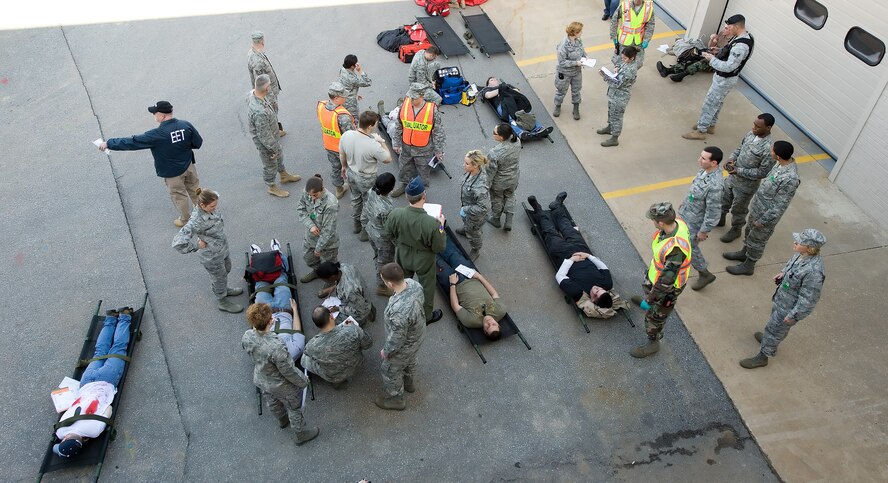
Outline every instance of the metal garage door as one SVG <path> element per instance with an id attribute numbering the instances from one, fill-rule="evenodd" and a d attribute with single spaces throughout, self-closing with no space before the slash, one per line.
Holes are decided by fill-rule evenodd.
<path id="1" fill-rule="evenodd" d="M 685 27 L 687 27 L 693 17 L 694 11 L 697 7 L 697 0 L 656 0 L 657 7 L 661 8 Z M 657 30 L 664 31 L 665 25 L 657 25 Z"/>
<path id="2" fill-rule="evenodd" d="M 860 119 L 868 114 L 868 109 L 886 71 L 887 60 L 875 67 L 869 66 L 845 50 L 843 42 L 850 28 L 858 26 L 888 43 L 888 5 L 882 0 L 817 0 L 829 10 L 823 29 L 815 30 L 795 17 L 794 10 L 796 0 L 728 0 L 726 17 L 738 13 L 746 16 L 746 27 L 755 38 L 755 52 L 743 71 L 744 78 L 794 120 L 835 157 L 849 144 Z"/>

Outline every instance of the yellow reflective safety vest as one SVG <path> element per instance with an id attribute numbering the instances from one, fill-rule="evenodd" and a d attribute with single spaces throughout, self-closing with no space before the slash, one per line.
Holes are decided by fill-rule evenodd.
<path id="1" fill-rule="evenodd" d="M 434 123 L 434 117 L 436 106 L 431 102 L 427 102 L 415 113 L 409 97 L 405 97 L 401 107 L 400 116 L 400 120 L 403 128 L 402 143 L 410 146 L 419 147 L 424 147 L 429 144 Z"/>
<path id="2" fill-rule="evenodd" d="M 623 22 L 620 28 L 619 36 L 618 40 L 621 45 L 641 45 L 645 29 L 646 24 L 651 18 L 653 14 L 653 8 L 652 1 L 646 0 L 638 13 L 635 12 L 634 5 L 632 0 L 625 0 L 622 4 L 622 16 Z"/>
<path id="3" fill-rule="evenodd" d="M 659 240 L 659 230 L 654 233 L 651 246 L 653 254 L 653 257 L 649 267 L 648 278 L 652 283 L 656 283 L 666 263 L 666 258 L 674 248 L 678 247 L 685 255 L 685 259 L 680 268 L 674 283 L 675 288 L 682 288 L 687 281 L 690 271 L 692 254 L 691 249 L 689 229 L 684 221 L 676 217 L 676 222 L 678 226 L 676 233 L 672 236 Z"/>
<path id="4" fill-rule="evenodd" d="M 342 134 L 338 124 L 338 116 L 347 114 L 354 124 L 354 120 L 349 112 L 342 106 L 337 106 L 332 112 L 325 107 L 326 101 L 319 101 L 317 109 L 318 111 L 318 118 L 321 126 L 324 148 L 330 151 L 339 152 L 339 143 Z"/>

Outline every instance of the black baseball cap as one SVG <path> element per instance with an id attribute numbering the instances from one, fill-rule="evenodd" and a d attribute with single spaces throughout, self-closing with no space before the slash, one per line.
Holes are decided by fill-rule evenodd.
<path id="1" fill-rule="evenodd" d="M 725 19 L 725 24 L 729 25 L 733 25 L 739 23 L 745 23 L 745 17 L 740 14 L 736 14 L 731 16 L 726 20 Z"/>
<path id="2" fill-rule="evenodd" d="M 159 112 L 169 114 L 173 112 L 173 106 L 167 101 L 159 101 L 153 106 L 149 106 L 148 111 L 153 114 Z"/>

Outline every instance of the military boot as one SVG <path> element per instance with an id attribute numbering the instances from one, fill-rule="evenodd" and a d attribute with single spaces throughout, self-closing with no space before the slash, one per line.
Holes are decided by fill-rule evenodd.
<path id="1" fill-rule="evenodd" d="M 573 104 L 573 111 L 572 113 L 574 120 L 580 120 L 581 118 L 579 110 L 579 104 Z"/>
<path id="2" fill-rule="evenodd" d="M 406 401 L 403 393 L 401 396 L 391 397 L 384 395 L 380 396 L 376 398 L 375 403 L 379 408 L 386 410 L 404 410 L 406 407 Z"/>
<path id="3" fill-rule="evenodd" d="M 178 227 L 179 228 L 183 227 L 186 223 L 186 221 L 184 221 L 179 217 L 173 221 L 174 226 Z"/>
<path id="4" fill-rule="evenodd" d="M 369 241 L 369 236 L 365 229 L 364 231 L 363 229 L 362 229 L 359 235 L 359 240 L 363 242 L 365 242 Z"/>
<path id="5" fill-rule="evenodd" d="M 755 356 L 750 358 L 744 359 L 739 362 L 740 366 L 747 369 L 752 369 L 767 366 L 768 364 L 768 357 L 760 352 Z"/>
<path id="6" fill-rule="evenodd" d="M 345 185 L 341 185 L 343 186 L 336 187 L 335 195 L 337 199 L 341 199 L 348 191 L 348 190 Z"/>
<path id="7" fill-rule="evenodd" d="M 458 235 L 465 236 L 463 237 L 467 236 L 466 233 L 465 229 L 463 227 L 459 227 L 455 229 L 455 231 Z"/>
<path id="8" fill-rule="evenodd" d="M 706 133 L 711 134 L 715 134 L 715 126 L 713 125 L 714 126 L 710 126 L 706 129 Z M 697 125 L 695 124 L 691 126 L 692 131 L 697 129 Z"/>
<path id="9" fill-rule="evenodd" d="M 227 300 L 226 298 L 223 298 L 218 301 L 217 308 L 221 311 L 232 313 L 239 313 L 243 311 L 243 306 L 232 302 Z"/>
<path id="10" fill-rule="evenodd" d="M 389 193 L 392 198 L 396 198 L 402 196 L 404 193 L 406 188 L 406 184 L 402 184 Z"/>
<path id="11" fill-rule="evenodd" d="M 502 227 L 504 231 L 511 231 L 512 229 L 513 214 L 511 213 L 506 213 L 505 216 L 505 220 Z"/>
<path id="12" fill-rule="evenodd" d="M 650 340 L 645 344 L 641 345 L 633 349 L 630 353 L 631 356 L 637 358 L 645 358 L 658 352 L 660 348 L 659 340 Z"/>
<path id="13" fill-rule="evenodd" d="M 304 283 L 308 283 L 318 278 L 318 276 L 315 270 L 312 270 L 306 274 L 299 279 L 300 282 Z"/>
<path id="14" fill-rule="evenodd" d="M 301 176 L 297 175 L 292 175 L 285 170 L 279 172 L 280 179 L 281 183 L 297 182 L 301 180 Z"/>
<path id="15" fill-rule="evenodd" d="M 377 104 L 377 111 L 380 117 L 383 117 L 387 115 L 384 105 L 384 100 L 379 100 Z"/>
<path id="16" fill-rule="evenodd" d="M 699 272 L 697 281 L 691 286 L 692 290 L 697 291 L 701 290 L 709 284 L 716 280 L 716 276 L 707 270 L 704 270 Z"/>
<path id="17" fill-rule="evenodd" d="M 414 393 L 415 389 L 414 380 L 412 376 L 406 376 L 405 374 L 404 379 L 404 390 L 409 393 Z"/>
<path id="18" fill-rule="evenodd" d="M 672 81 L 676 82 L 680 82 L 686 77 L 691 74 L 689 74 L 686 70 L 685 72 L 678 73 L 670 75 L 669 77 Z"/>
<path id="19" fill-rule="evenodd" d="M 290 193 L 280 188 L 276 184 L 268 185 L 267 190 L 268 193 L 274 196 L 284 198 L 289 197 Z"/>
<path id="20" fill-rule="evenodd" d="M 674 73 L 673 68 L 668 68 L 660 61 L 656 62 L 656 67 L 661 77 L 665 77 L 669 75 Z"/>
<path id="21" fill-rule="evenodd" d="M 722 213 L 720 216 L 718 223 L 716 225 L 717 227 L 721 227 L 725 226 L 727 213 Z"/>
<path id="22" fill-rule="evenodd" d="M 363 228 L 361 223 L 360 220 L 353 220 L 353 233 L 355 234 L 359 234 L 362 230 Z"/>
<path id="23" fill-rule="evenodd" d="M 619 144 L 618 140 L 618 136 L 614 136 L 612 135 L 611 137 L 604 141 L 599 144 L 604 147 L 609 147 L 618 146 Z"/>
<path id="24" fill-rule="evenodd" d="M 497 228 L 501 228 L 501 224 L 500 220 L 501 216 L 496 216 L 495 218 L 492 214 L 487 220 L 488 223 Z"/>
<path id="25" fill-rule="evenodd" d="M 754 339 L 759 343 L 761 343 L 763 338 L 763 333 L 761 332 L 755 332 L 754 335 Z"/>
<path id="26" fill-rule="evenodd" d="M 608 123 L 608 125 L 604 127 L 597 130 L 596 131 L 597 134 L 604 135 L 611 134 L 611 127 Z"/>
<path id="27" fill-rule="evenodd" d="M 283 417 L 278 418 L 279 427 L 283 429 L 287 427 L 291 424 L 290 423 L 288 415 L 281 416 Z"/>
<path id="28" fill-rule="evenodd" d="M 720 240 L 725 243 L 729 243 L 735 240 L 741 236 L 741 228 L 736 226 L 732 226 L 730 230 L 723 235 Z"/>
<path id="29" fill-rule="evenodd" d="M 560 104 L 556 104 L 552 114 L 554 118 L 555 117 L 559 117 L 561 112 L 561 106 Z"/>
<path id="30" fill-rule="evenodd" d="M 756 261 L 746 258 L 742 263 L 734 266 L 730 266 L 726 268 L 727 272 L 733 275 L 753 275 L 755 267 Z"/>
<path id="31" fill-rule="evenodd" d="M 318 426 L 313 428 L 297 432 L 295 436 L 295 441 L 296 445 L 300 446 L 316 438 L 319 434 L 319 430 Z"/>
<path id="32" fill-rule="evenodd" d="M 745 247 L 740 250 L 732 252 L 723 252 L 723 258 L 730 260 L 737 261 L 741 261 L 741 262 L 746 260 L 746 249 Z"/>
<path id="33" fill-rule="evenodd" d="M 687 133 L 686 133 L 681 136 L 685 139 L 694 140 L 706 140 L 706 134 L 700 132 L 695 128 Z"/>
<path id="34" fill-rule="evenodd" d="M 237 296 L 242 294 L 244 289 L 240 288 L 235 288 L 227 287 L 226 290 L 226 296 Z"/>

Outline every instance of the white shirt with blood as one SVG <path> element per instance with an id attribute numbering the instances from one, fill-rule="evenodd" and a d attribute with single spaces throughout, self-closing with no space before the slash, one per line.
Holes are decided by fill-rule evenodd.
<path id="1" fill-rule="evenodd" d="M 96 381 L 85 385 L 79 389 L 78 396 L 67 411 L 62 416 L 60 421 L 73 417 L 78 414 L 82 415 L 93 414 L 108 417 L 112 414 L 111 404 L 117 391 L 115 387 L 106 381 Z M 59 428 L 56 432 L 56 436 L 60 439 L 71 433 L 87 438 L 96 438 L 106 429 L 106 423 L 96 420 L 79 420 L 68 426 Z"/>

